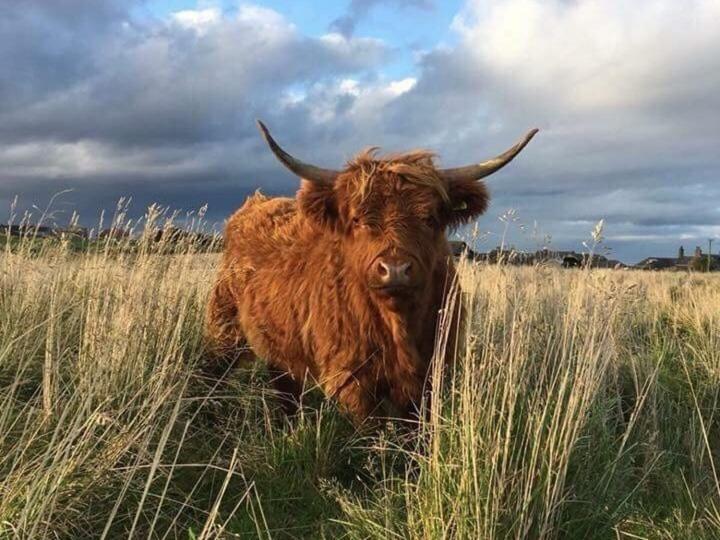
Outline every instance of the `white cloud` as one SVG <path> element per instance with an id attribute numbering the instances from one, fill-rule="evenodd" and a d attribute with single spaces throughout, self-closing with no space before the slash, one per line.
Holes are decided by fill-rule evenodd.
<path id="1" fill-rule="evenodd" d="M 325 83 L 316 83 L 309 93 L 302 96 L 288 95 L 284 105 L 294 107 L 300 105 L 308 108 L 312 120 L 318 124 L 343 123 L 352 127 L 355 133 L 371 134 L 377 127 L 384 108 L 390 106 L 392 102 L 413 89 L 418 82 L 413 77 L 396 80 L 364 82 L 355 79 L 347 78 Z"/>
<path id="2" fill-rule="evenodd" d="M 620 0 L 471 0 L 454 24 L 470 56 L 493 76 L 506 79 L 508 86 L 519 92 L 538 95 L 547 103 L 573 110 L 599 108 L 615 110 L 619 107 L 641 107 L 676 100 L 695 86 L 693 79 L 710 75 L 701 71 L 710 56 L 717 56 L 717 47 L 720 40 L 720 3 L 716 0 L 695 0 L 684 2 L 669 0 L 640 0 L 632 2 Z"/>
<path id="3" fill-rule="evenodd" d="M 171 19 L 184 28 L 192 29 L 199 33 L 206 33 L 210 27 L 220 22 L 221 18 L 221 14 L 219 8 L 208 8 L 197 10 L 182 10 L 171 14 Z"/>
<path id="4" fill-rule="evenodd" d="M 361 92 L 360 85 L 358 81 L 353 79 L 344 79 L 339 82 L 338 88 L 340 92 L 348 94 L 355 96 L 359 96 Z"/>
<path id="5" fill-rule="evenodd" d="M 50 142 L 31 142 L 12 145 L 0 149 L 0 161 L 3 165 L 3 174 L 15 178 L 31 178 L 38 177 L 53 178 L 59 183 L 65 182 L 70 178 L 76 181 L 90 182 L 98 175 L 121 175 L 129 177 L 143 175 L 158 175 L 171 178 L 176 173 L 186 173 L 189 168 L 193 168 L 200 173 L 205 166 L 195 153 L 189 153 L 174 148 L 159 152 L 146 148 L 130 148 L 122 150 L 91 140 L 64 143 Z"/>
<path id="6" fill-rule="evenodd" d="M 387 89 L 392 95 L 399 96 L 413 89 L 417 83 L 417 79 L 413 77 L 409 77 L 401 80 L 393 81 L 387 85 Z"/>
<path id="7" fill-rule="evenodd" d="M 258 33 L 269 33 L 273 34 L 293 32 L 296 30 L 295 26 L 286 20 L 281 14 L 274 10 L 257 5 L 251 4 L 241 4 L 238 9 L 236 16 L 236 20 L 242 24 L 253 27 L 254 31 Z"/>

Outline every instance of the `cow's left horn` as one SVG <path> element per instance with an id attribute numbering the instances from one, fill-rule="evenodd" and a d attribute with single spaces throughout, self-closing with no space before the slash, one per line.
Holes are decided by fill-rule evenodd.
<path id="1" fill-rule="evenodd" d="M 283 150 L 273 138 L 264 123 L 257 119 L 257 125 L 260 130 L 263 137 L 278 160 L 299 177 L 313 182 L 322 183 L 333 183 L 340 171 L 321 168 L 298 160 Z"/>
<path id="2" fill-rule="evenodd" d="M 439 174 L 449 182 L 456 181 L 463 181 L 478 180 L 496 172 L 510 162 L 526 146 L 539 130 L 534 128 L 512 147 L 503 153 L 493 158 L 483 162 L 463 167 L 444 169 L 439 170 Z"/>

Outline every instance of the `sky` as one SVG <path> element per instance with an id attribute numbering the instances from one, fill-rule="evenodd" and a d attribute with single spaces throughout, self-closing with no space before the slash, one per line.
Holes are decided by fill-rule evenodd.
<path id="1" fill-rule="evenodd" d="M 53 219 L 63 225 L 77 211 L 86 225 L 95 224 L 102 208 L 111 212 L 120 197 L 132 197 L 132 210 L 140 215 L 151 202 L 188 212 L 207 204 L 207 218 L 218 225 L 258 187 L 268 194 L 293 195 L 299 181 L 277 163 L 255 130 L 255 118 L 263 119 L 283 146 L 299 158 L 335 169 L 368 145 L 390 152 L 424 147 L 436 152 L 441 166 L 458 166 L 485 159 L 507 148 L 531 127 L 542 131 L 513 163 L 487 180 L 492 197 L 490 210 L 478 221 L 478 250 L 490 249 L 503 242 L 521 249 L 553 248 L 583 250 L 597 222 L 604 219 L 603 249 L 629 264 L 648 256 L 673 256 L 682 243 L 687 252 L 720 236 L 720 19 L 720 0 L 466 0 L 228 1 L 198 0 L 3 0 L 0 37 L 0 222 L 6 222 L 15 196 L 18 209 L 44 208 L 53 196 Z"/>

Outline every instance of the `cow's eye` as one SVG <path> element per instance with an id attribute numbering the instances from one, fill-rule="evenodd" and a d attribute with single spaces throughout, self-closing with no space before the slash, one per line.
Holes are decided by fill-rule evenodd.
<path id="1" fill-rule="evenodd" d="M 428 227 L 434 228 L 438 225 L 438 221 L 437 221 L 436 217 L 431 215 L 424 218 L 423 221 Z"/>
<path id="2" fill-rule="evenodd" d="M 363 225 L 362 222 L 360 218 L 356 216 L 357 217 L 352 218 L 352 226 L 355 228 L 361 227 Z"/>

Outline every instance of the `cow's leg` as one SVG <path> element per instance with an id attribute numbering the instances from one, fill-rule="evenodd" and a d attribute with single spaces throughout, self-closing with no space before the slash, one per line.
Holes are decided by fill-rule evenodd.
<path id="1" fill-rule="evenodd" d="M 390 400 L 399 413 L 403 420 L 411 420 L 415 422 L 419 420 L 419 413 L 422 399 L 423 383 L 419 378 L 410 376 L 403 384 L 398 384 L 390 386 L 389 396 Z"/>
<path id="2" fill-rule="evenodd" d="M 368 377 L 357 377 L 353 376 L 334 393 L 340 407 L 350 415 L 354 424 L 360 426 L 380 411 L 381 401 L 376 395 L 374 388 Z"/>
<path id="3" fill-rule="evenodd" d="M 268 364 L 268 368 L 271 378 L 271 382 L 279 397 L 282 408 L 288 416 L 294 415 L 298 411 L 301 401 L 303 388 L 303 384 L 297 380 L 286 370 L 278 366 Z"/>
<path id="4" fill-rule="evenodd" d="M 224 279 L 219 279 L 211 294 L 206 311 L 205 326 L 206 354 L 200 367 L 200 371 L 203 376 L 215 379 L 219 379 L 225 376 L 243 360 L 252 360 L 254 355 L 247 343 L 238 319 L 237 306 Z"/>

